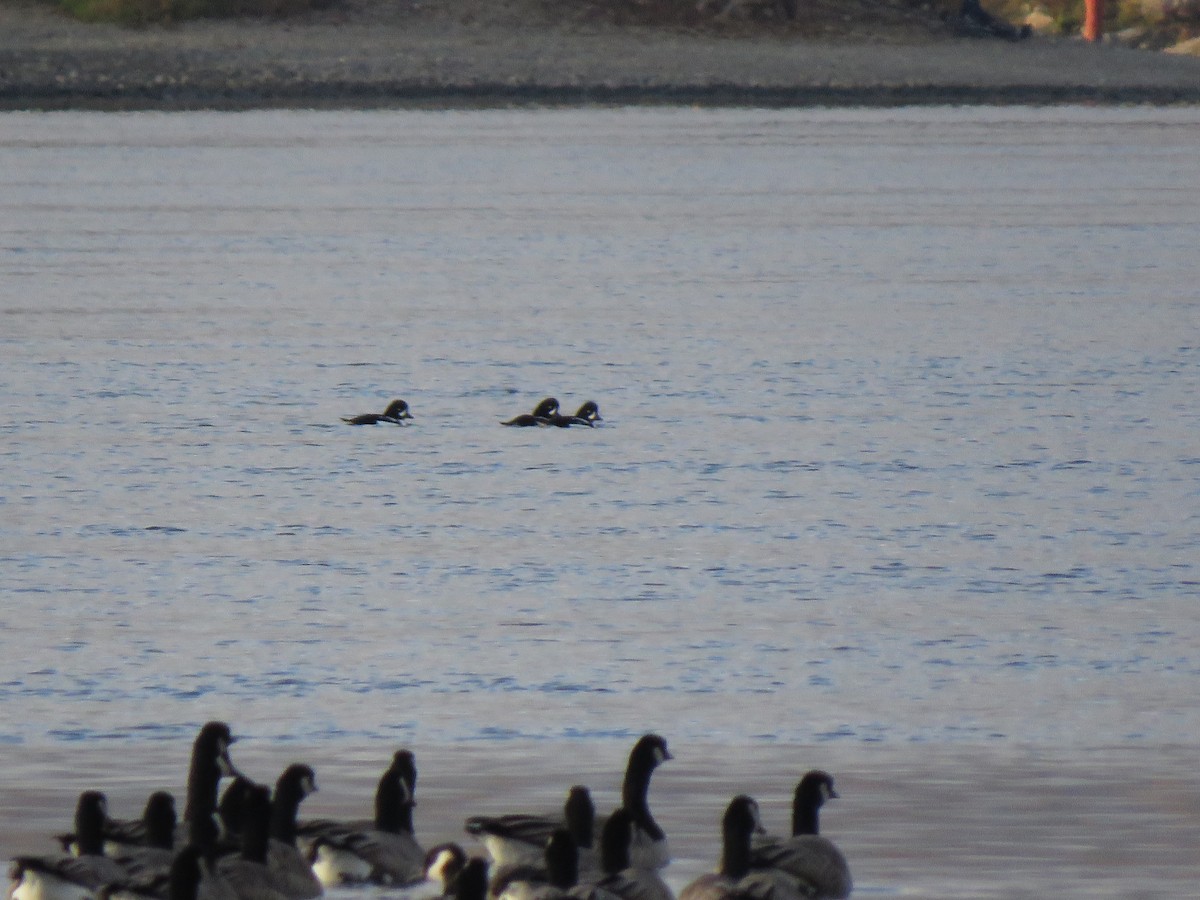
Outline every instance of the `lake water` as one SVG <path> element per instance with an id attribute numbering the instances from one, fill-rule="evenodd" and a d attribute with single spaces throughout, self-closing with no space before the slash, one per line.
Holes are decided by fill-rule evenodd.
<path id="1" fill-rule="evenodd" d="M 266 781 L 295 757 L 315 763 L 323 787 L 304 812 L 365 814 L 376 775 L 399 744 L 414 748 L 421 771 L 418 834 L 429 843 L 456 836 L 467 813 L 556 805 L 569 784 L 586 780 L 611 805 L 632 739 L 650 729 L 666 735 L 677 758 L 656 773 L 650 801 L 673 839 L 673 886 L 715 863 L 719 812 L 734 792 L 756 794 L 770 826 L 784 828 L 792 784 L 810 766 L 829 768 L 842 792 L 822 821 L 850 858 L 859 895 L 949 897 L 1188 897 L 1200 882 L 1200 556 L 1200 293 L 1200 109 L 1001 109 L 791 111 L 654 109 L 0 115 L 0 699 L 0 852 L 48 851 L 83 786 L 107 789 L 115 815 L 135 815 L 149 787 L 181 788 L 192 736 L 209 717 L 232 722 L 239 765 Z M 605 420 L 596 429 L 507 429 L 498 424 L 552 394 L 568 409 L 594 398 Z M 339 416 L 382 409 L 393 396 L 408 399 L 416 419 L 407 427 L 349 428 Z"/>

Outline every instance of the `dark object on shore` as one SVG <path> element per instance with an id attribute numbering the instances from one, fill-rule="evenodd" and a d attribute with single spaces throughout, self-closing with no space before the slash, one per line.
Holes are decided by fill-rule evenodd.
<path id="1" fill-rule="evenodd" d="M 1032 35 L 1032 28 L 1027 24 L 1016 26 L 989 13 L 981 7 L 980 0 L 963 0 L 958 16 L 949 20 L 951 24 L 964 35 L 976 37 L 1000 37 L 1014 42 L 1028 38 Z"/>
<path id="2" fill-rule="evenodd" d="M 403 424 L 403 420 L 412 418 L 407 402 L 401 399 L 396 399 L 389 404 L 384 413 L 380 414 L 373 413 L 360 415 L 352 417 L 343 417 L 342 421 L 352 425 Z"/>

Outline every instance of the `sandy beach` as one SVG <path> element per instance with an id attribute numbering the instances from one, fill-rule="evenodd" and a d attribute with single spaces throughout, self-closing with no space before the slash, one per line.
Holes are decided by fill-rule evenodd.
<path id="1" fill-rule="evenodd" d="M 884 18 L 861 15 L 818 23 L 633 23 L 596 15 L 588 4 L 557 5 L 528 0 L 450 0 L 428 5 L 402 0 L 353 0 L 290 19 L 210 20 L 141 28 L 79 23 L 46 3 L 12 0 L 0 4 L 0 109 L 236 109 L 278 107 L 499 106 L 515 104 L 627 104 L 666 103 L 782 106 L 939 104 L 1200 103 L 1200 58 L 1039 36 L 1021 42 L 963 37 L 930 13 L 898 8 Z"/>

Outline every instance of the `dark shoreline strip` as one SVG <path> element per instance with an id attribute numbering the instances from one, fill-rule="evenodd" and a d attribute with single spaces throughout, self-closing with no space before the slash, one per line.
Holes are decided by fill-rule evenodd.
<path id="1" fill-rule="evenodd" d="M 1059 105 L 1200 105 L 1200 84 L 1193 88 L 1157 87 L 1040 86 L 1020 85 L 998 86 L 957 85 L 801 86 L 775 87 L 722 84 L 695 86 L 601 85 L 555 85 L 482 83 L 468 85 L 294 81 L 286 84 L 189 85 L 185 87 L 166 85 L 0 85 L 0 110 L 56 111 L 60 110 L 137 111 L 237 111 L 261 109 L 417 109 L 582 106 L 675 106 L 784 108 L 988 105 L 1054 106 Z"/>

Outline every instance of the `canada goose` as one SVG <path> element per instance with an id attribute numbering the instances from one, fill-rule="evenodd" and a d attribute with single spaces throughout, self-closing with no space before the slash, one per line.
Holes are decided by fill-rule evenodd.
<path id="1" fill-rule="evenodd" d="M 437 897 L 453 893 L 460 875 L 468 863 L 468 856 L 461 846 L 454 842 L 446 842 L 434 846 L 427 851 L 425 859 L 425 883 L 433 887 Z"/>
<path id="2" fill-rule="evenodd" d="M 630 864 L 636 868 L 656 869 L 665 866 L 670 860 L 669 846 L 665 834 L 654 819 L 649 808 L 648 793 L 651 776 L 658 765 L 672 757 L 663 738 L 655 734 L 646 734 L 636 742 L 630 753 L 625 771 L 622 788 L 622 806 L 631 818 L 632 832 L 629 847 Z M 472 817 L 466 821 L 466 830 L 481 837 L 496 867 L 526 864 L 538 865 L 541 861 L 540 853 L 530 840 L 521 841 L 511 840 L 511 835 L 519 833 L 525 822 L 529 822 L 529 833 L 543 836 L 542 849 L 550 830 L 565 823 L 544 817 L 518 814 L 498 817 Z M 568 821 L 584 819 L 591 804 L 590 794 L 573 788 L 563 812 Z M 586 865 L 581 859 L 580 869 L 586 871 L 594 870 L 595 856 L 593 850 Z M 495 832 L 505 832 L 503 839 Z M 506 822 L 509 828 L 499 828 Z"/>
<path id="3" fill-rule="evenodd" d="M 838 797 L 832 777 L 824 771 L 812 770 L 804 775 L 796 787 L 793 800 L 792 837 L 784 839 L 770 837 L 755 843 L 751 863 L 754 868 L 780 873 L 795 881 L 799 890 L 811 897 L 839 900 L 848 896 L 852 889 L 852 880 L 846 859 L 837 846 L 826 837 L 819 835 L 819 810 L 826 800 Z"/>
<path id="4" fill-rule="evenodd" d="M 633 834 L 633 821 L 631 815 L 623 808 L 618 808 L 608 818 L 602 831 L 600 844 L 601 866 L 604 876 L 594 884 L 594 888 L 624 900 L 674 900 L 674 894 L 655 869 L 642 869 L 630 867 L 630 851 Z"/>
<path id="5" fill-rule="evenodd" d="M 217 863 L 218 875 L 239 900 L 291 900 L 290 896 L 274 878 L 269 866 L 270 826 L 272 815 L 272 807 L 269 789 L 261 785 L 250 785 L 244 794 L 241 814 L 241 850 L 236 854 L 222 856 Z"/>
<path id="6" fill-rule="evenodd" d="M 130 872 L 132 877 L 159 880 L 168 872 L 175 855 L 175 833 L 178 826 L 173 796 L 168 792 L 158 791 L 149 796 L 140 820 L 119 820 L 107 819 L 104 830 L 104 851 L 106 855 L 116 859 Z"/>
<path id="7" fill-rule="evenodd" d="M 174 850 L 175 833 L 178 822 L 174 798 L 168 791 L 156 791 L 149 796 L 140 819 L 123 821 L 109 819 L 104 830 L 107 854 L 115 856 L 126 846 L 136 846 L 169 850 Z"/>
<path id="8" fill-rule="evenodd" d="M 303 821 L 298 825 L 297 832 L 316 877 L 326 886 L 367 882 L 392 885 L 416 884 L 426 878 L 426 856 L 414 835 L 413 814 L 416 771 L 414 756 L 408 749 L 395 752 L 391 763 L 376 786 L 374 819 L 345 821 L 325 819 Z"/>
<path id="9" fill-rule="evenodd" d="M 168 870 L 154 879 L 106 885 L 96 893 L 96 900 L 237 900 L 237 896 L 220 875 L 213 872 L 202 848 L 197 845 L 188 845 L 176 853 Z"/>
<path id="10" fill-rule="evenodd" d="M 545 844 L 542 865 L 524 863 L 497 868 L 489 886 L 488 895 L 495 900 L 558 900 L 565 897 L 568 891 L 576 885 L 578 878 L 577 848 L 569 830 L 559 827 L 552 832 Z"/>
<path id="11" fill-rule="evenodd" d="M 472 816 L 465 821 L 466 832 L 480 839 L 496 867 L 524 864 L 537 865 L 542 861 L 547 842 L 556 830 L 565 827 L 572 836 L 581 856 L 579 867 L 584 871 L 595 867 L 594 836 L 595 808 L 588 788 L 576 784 L 568 792 L 561 817 L 524 813 L 513 813 L 496 816 Z"/>
<path id="12" fill-rule="evenodd" d="M 238 774 L 229 755 L 229 747 L 236 741 L 225 722 L 213 721 L 204 725 L 194 741 L 187 783 L 187 791 L 183 824 L 176 832 L 176 841 L 181 844 L 193 843 L 192 833 L 198 821 L 211 820 L 217 809 L 219 782 L 222 777 L 233 777 Z M 209 839 L 205 834 L 204 841 Z"/>
<path id="13" fill-rule="evenodd" d="M 198 845 L 188 845 L 180 850 L 173 862 L 169 872 L 167 900 L 232 900 L 235 896 L 223 879 L 209 865 Z"/>
<path id="14" fill-rule="evenodd" d="M 271 802 L 270 839 L 268 846 L 267 861 L 273 882 L 284 895 L 292 900 L 310 900 L 321 895 L 324 889 L 307 861 L 300 853 L 297 846 L 297 815 L 300 804 L 309 795 L 317 791 L 315 773 L 308 765 L 292 764 L 279 776 Z"/>
<path id="15" fill-rule="evenodd" d="M 485 900 L 488 884 L 488 863 L 484 858 L 474 857 L 467 860 L 463 868 L 456 878 L 454 891 L 446 895 L 444 900 Z"/>
<path id="16" fill-rule="evenodd" d="M 774 881 L 768 874 L 751 871 L 750 864 L 752 835 L 763 831 L 758 806 L 753 799 L 745 795 L 739 795 L 730 802 L 722 819 L 722 858 L 718 871 L 701 875 L 686 886 L 679 894 L 679 900 L 780 900 L 780 894 Z"/>
<path id="17" fill-rule="evenodd" d="M 14 900 L 90 900 L 104 884 L 124 881 L 129 873 L 121 864 L 103 855 L 103 827 L 107 817 L 107 799 L 101 792 L 89 790 L 82 793 L 77 802 L 74 825 L 77 856 L 21 856 L 14 858 L 9 874 L 13 884 L 9 896 Z"/>
<path id="18" fill-rule="evenodd" d="M 141 819 L 129 820 L 117 820 L 106 817 L 102 829 L 104 855 L 115 858 L 145 850 L 159 851 L 154 856 L 161 860 L 164 870 L 172 860 L 177 819 L 173 795 L 165 791 L 156 791 L 147 799 Z M 79 855 L 75 833 L 67 833 L 56 836 L 64 851 L 73 855 Z"/>
<path id="19" fill-rule="evenodd" d="M 257 786 L 256 782 L 240 774 L 233 778 L 221 793 L 216 812 L 215 819 L 219 825 L 220 843 L 222 848 L 228 851 L 235 851 L 240 848 L 240 840 L 246 799 L 250 791 Z"/>
<path id="20" fill-rule="evenodd" d="M 651 814 L 648 802 L 648 793 L 651 776 L 661 763 L 672 758 L 665 740 L 656 734 L 647 734 L 638 740 L 631 751 L 627 766 L 622 789 L 622 806 L 632 818 L 633 832 L 630 847 L 630 864 L 636 868 L 655 869 L 667 866 L 671 857 L 669 845 L 665 834 Z"/>

